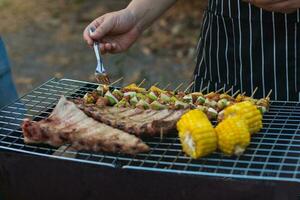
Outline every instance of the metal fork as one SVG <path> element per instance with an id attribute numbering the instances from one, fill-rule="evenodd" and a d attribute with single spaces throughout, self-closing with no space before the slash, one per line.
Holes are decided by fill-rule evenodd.
<path id="1" fill-rule="evenodd" d="M 97 64 L 95 72 L 95 77 L 98 83 L 109 84 L 110 84 L 110 81 L 105 69 L 103 63 L 99 49 L 99 43 L 95 41 L 94 40 L 93 46 L 97 61 Z M 93 27 L 92 26 L 89 30 L 89 32 L 90 34 L 95 31 L 95 28 Z"/>

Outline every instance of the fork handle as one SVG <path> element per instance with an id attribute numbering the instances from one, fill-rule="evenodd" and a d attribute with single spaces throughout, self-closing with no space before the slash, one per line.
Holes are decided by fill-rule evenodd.
<path id="1" fill-rule="evenodd" d="M 100 61 L 102 64 L 102 60 L 100 56 L 99 46 L 98 42 L 94 42 L 93 46 L 97 61 Z"/>
<path id="2" fill-rule="evenodd" d="M 101 68 L 101 71 L 103 71 L 103 67 L 102 66 L 103 66 L 103 62 L 101 56 L 101 54 L 99 50 L 99 43 L 95 41 L 94 40 L 93 46 L 97 61 L 100 62 L 101 65 L 100 64 Z M 91 27 L 89 30 L 89 32 L 90 34 L 95 31 L 95 28 Z"/>

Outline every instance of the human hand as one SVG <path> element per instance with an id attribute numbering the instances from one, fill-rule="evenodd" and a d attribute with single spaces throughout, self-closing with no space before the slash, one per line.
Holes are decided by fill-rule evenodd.
<path id="1" fill-rule="evenodd" d="M 122 52 L 128 49 L 137 39 L 141 34 L 142 31 L 139 29 L 136 17 L 134 15 L 131 11 L 127 9 L 122 10 L 105 14 L 96 19 L 86 27 L 83 33 L 83 39 L 87 42 L 89 46 L 92 46 L 94 41 L 99 41 L 101 53 L 107 53 L 105 52 L 113 53 L 117 53 Z M 95 27 L 95 31 L 90 36 L 89 31 L 91 27 Z"/>
<path id="2" fill-rule="evenodd" d="M 300 0 L 244 0 L 242 1 L 248 2 L 256 6 L 268 11 L 271 11 L 285 13 L 290 13 L 296 11 L 299 7 L 300 9 Z"/>

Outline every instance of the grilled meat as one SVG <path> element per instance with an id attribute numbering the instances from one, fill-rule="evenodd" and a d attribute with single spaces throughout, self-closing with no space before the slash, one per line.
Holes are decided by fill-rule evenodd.
<path id="1" fill-rule="evenodd" d="M 145 110 L 137 108 L 130 108 L 104 107 L 99 107 L 93 104 L 85 104 L 82 100 L 78 99 L 73 101 L 78 105 L 78 107 L 82 110 L 89 116 L 90 116 L 96 120 L 104 123 L 111 126 L 139 136 L 153 136 L 158 135 L 162 133 L 164 134 L 168 133 L 176 128 L 176 123 L 179 119 L 187 110 L 171 110 L 167 109 L 158 111 L 156 110 Z"/>
<path id="2" fill-rule="evenodd" d="M 130 154 L 135 154 L 141 152 L 145 152 L 149 150 L 149 147 L 138 138 L 123 131 L 111 127 L 97 121 L 87 116 L 72 102 L 65 99 L 65 97 L 61 97 L 57 105 L 49 117 L 38 122 L 32 121 L 28 119 L 25 119 L 22 125 L 23 135 L 24 133 L 24 139 L 26 143 L 45 143 L 57 147 L 66 144 L 70 144 L 77 150 L 107 151 L 110 152 L 120 152 Z"/>

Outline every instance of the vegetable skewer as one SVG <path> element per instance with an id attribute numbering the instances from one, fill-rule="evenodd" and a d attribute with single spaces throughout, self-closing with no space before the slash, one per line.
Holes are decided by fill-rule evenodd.
<path id="1" fill-rule="evenodd" d="M 100 85 L 95 91 L 86 94 L 84 98 L 86 103 L 93 103 L 99 106 L 131 107 L 134 108 L 159 110 L 166 109 L 198 109 L 204 112 L 211 119 L 217 119 L 224 109 L 229 106 L 242 101 L 249 101 L 256 105 L 259 110 L 263 113 L 267 111 L 269 106 L 269 97 L 272 91 L 270 91 L 267 97 L 262 99 L 254 99 L 253 97 L 258 89 L 257 86 L 250 97 L 246 96 L 245 93 L 238 94 L 239 90 L 233 93 L 233 87 L 226 91 L 225 92 L 225 87 L 221 88 L 215 92 L 211 92 L 203 95 L 203 91 L 209 91 L 210 82 L 203 88 L 201 88 L 201 92 L 186 93 L 194 84 L 194 82 L 190 83 L 184 91 L 177 91 L 182 87 L 183 83 L 180 83 L 173 91 L 165 89 L 171 85 L 169 84 L 163 89 L 157 88 L 158 82 L 156 83 L 148 89 L 140 87 L 145 82 L 144 78 L 139 85 L 134 84 L 134 83 L 120 89 L 109 90 L 109 85 Z M 233 94 L 231 96 L 228 94 L 231 90 Z"/>

